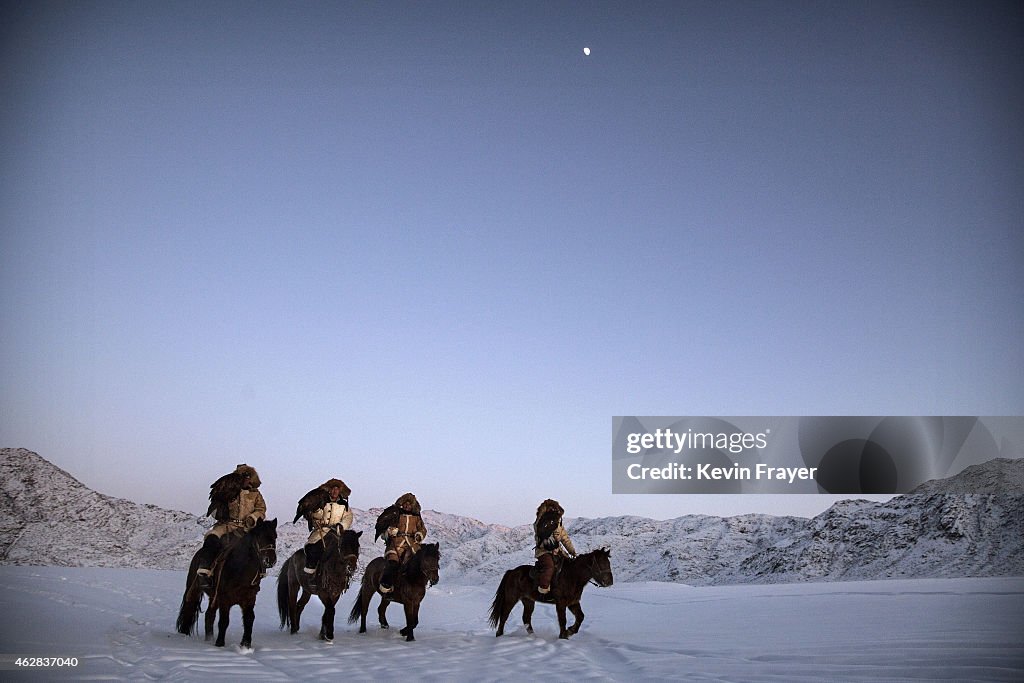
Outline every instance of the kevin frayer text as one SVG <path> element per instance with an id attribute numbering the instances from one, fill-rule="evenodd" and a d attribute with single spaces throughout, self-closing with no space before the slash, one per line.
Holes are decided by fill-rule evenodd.
<path id="1" fill-rule="evenodd" d="M 798 480 L 806 480 L 813 479 L 817 468 L 811 467 L 775 467 L 760 463 L 752 467 L 734 464 L 730 467 L 711 466 L 710 464 L 685 465 L 677 463 L 655 468 L 647 467 L 634 463 L 627 468 L 627 476 L 633 480 L 653 480 L 657 479 L 676 480 L 762 480 L 785 481 L 791 484 Z"/>

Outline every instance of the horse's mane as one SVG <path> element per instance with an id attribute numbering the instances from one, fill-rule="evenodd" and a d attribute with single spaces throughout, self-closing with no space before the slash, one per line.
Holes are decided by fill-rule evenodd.
<path id="1" fill-rule="evenodd" d="M 362 533 L 350 529 L 343 532 L 342 533 L 339 540 L 339 547 L 343 549 L 352 549 L 358 552 L 360 545 L 359 539 Z"/>
<path id="2" fill-rule="evenodd" d="M 579 560 L 596 556 L 601 555 L 610 557 L 610 549 L 606 547 L 602 547 L 590 551 L 585 553 L 578 554 L 575 558 L 570 558 L 575 560 Z"/>
<path id="3" fill-rule="evenodd" d="M 420 550 L 415 553 L 406 566 L 407 571 L 420 571 L 423 561 L 427 557 L 435 557 L 440 560 L 439 543 L 421 545 Z"/>
<path id="4" fill-rule="evenodd" d="M 256 525 L 252 528 L 246 531 L 241 540 L 246 540 L 250 543 L 258 544 L 262 541 L 273 542 L 276 544 L 277 536 L 277 520 L 267 521 L 262 519 L 257 521 Z"/>
<path id="5" fill-rule="evenodd" d="M 327 555 L 324 557 L 330 556 L 340 560 L 345 554 L 347 550 L 358 555 L 360 548 L 359 538 L 362 532 L 357 532 L 350 529 L 344 531 L 339 534 L 331 532 L 324 536 L 324 541 L 327 545 Z"/>

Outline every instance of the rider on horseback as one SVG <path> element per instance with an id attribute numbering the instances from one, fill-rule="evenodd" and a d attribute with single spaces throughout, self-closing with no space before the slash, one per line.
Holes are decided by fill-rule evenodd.
<path id="1" fill-rule="evenodd" d="M 575 558 L 576 552 L 568 534 L 562 524 L 563 509 L 559 503 L 552 499 L 545 499 L 538 508 L 534 525 L 536 566 L 537 570 L 537 589 L 540 594 L 548 594 L 555 571 L 555 557 L 564 553 Z"/>
<path id="2" fill-rule="evenodd" d="M 390 511 L 386 531 L 386 541 L 387 549 L 385 553 L 387 564 L 380 581 L 379 589 L 381 593 L 389 593 L 393 590 L 395 577 L 400 564 L 404 564 L 420 549 L 420 545 L 427 531 L 420 515 L 421 507 L 413 493 L 405 493 L 397 499 L 395 505 L 382 512 L 382 520 Z"/>
<path id="3" fill-rule="evenodd" d="M 339 535 L 353 526 L 353 516 L 347 500 L 352 490 L 341 480 L 336 478 L 332 478 L 309 492 L 299 501 L 295 521 L 301 516 L 307 520 L 311 532 L 304 548 L 305 564 L 303 571 L 309 579 L 310 589 L 316 593 L 315 575 L 325 547 L 325 537 L 332 531 Z"/>
<path id="4" fill-rule="evenodd" d="M 224 548 L 227 540 L 240 537 L 266 515 L 266 504 L 262 495 L 258 490 L 261 483 L 259 476 L 254 468 L 243 463 L 238 465 L 234 471 L 220 478 L 211 485 L 210 499 L 211 503 L 206 515 L 216 518 L 217 524 L 206 533 L 203 546 L 197 554 L 198 558 L 197 579 L 200 587 L 204 588 L 209 585 L 212 565 L 219 554 Z"/>

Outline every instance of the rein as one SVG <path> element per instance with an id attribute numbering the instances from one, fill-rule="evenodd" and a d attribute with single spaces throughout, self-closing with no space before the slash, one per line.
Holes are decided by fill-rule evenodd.
<path id="1" fill-rule="evenodd" d="M 276 542 L 260 544 L 257 538 L 252 538 L 249 542 L 251 550 L 256 556 L 257 565 L 258 565 L 256 574 L 250 583 L 251 586 L 256 586 L 266 574 L 267 563 L 265 558 L 272 552 L 276 552 Z"/>
<path id="2" fill-rule="evenodd" d="M 266 575 L 265 569 L 266 562 L 264 558 L 264 553 L 268 550 L 276 550 L 276 544 L 259 545 L 254 539 L 252 546 L 256 555 L 258 568 L 256 573 L 249 586 L 254 586 L 258 585 L 262 577 Z"/>
<path id="3" fill-rule="evenodd" d="M 591 553 L 587 553 L 591 556 L 588 561 L 586 566 L 590 575 L 587 580 L 587 583 L 591 584 L 597 587 L 603 587 L 602 584 L 598 583 L 595 577 L 596 573 L 595 569 L 597 560 L 595 556 Z"/>

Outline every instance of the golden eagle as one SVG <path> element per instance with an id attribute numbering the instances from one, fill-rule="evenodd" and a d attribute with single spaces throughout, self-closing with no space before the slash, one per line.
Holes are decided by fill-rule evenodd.
<path id="1" fill-rule="evenodd" d="M 556 510 L 548 510 L 541 515 L 536 524 L 536 536 L 538 547 L 543 547 L 548 550 L 554 550 L 558 545 L 558 541 L 553 536 L 560 523 L 560 516 Z"/>
<path id="2" fill-rule="evenodd" d="M 374 541 L 385 535 L 389 527 L 397 526 L 399 518 L 402 512 L 398 505 L 394 504 L 384 509 L 378 517 L 375 527 L 375 532 Z"/>
<path id="3" fill-rule="evenodd" d="M 245 476 L 237 471 L 225 475 L 216 480 L 211 486 L 209 497 L 211 502 L 206 514 L 221 523 L 228 521 L 230 517 L 229 506 L 239 495 L 243 487 Z"/>
<path id="4" fill-rule="evenodd" d="M 293 520 L 293 525 L 301 516 L 306 519 L 311 531 L 313 526 L 311 519 L 312 513 L 322 508 L 331 501 L 329 492 L 321 487 L 317 487 L 307 493 L 298 501 L 296 514 Z"/>

